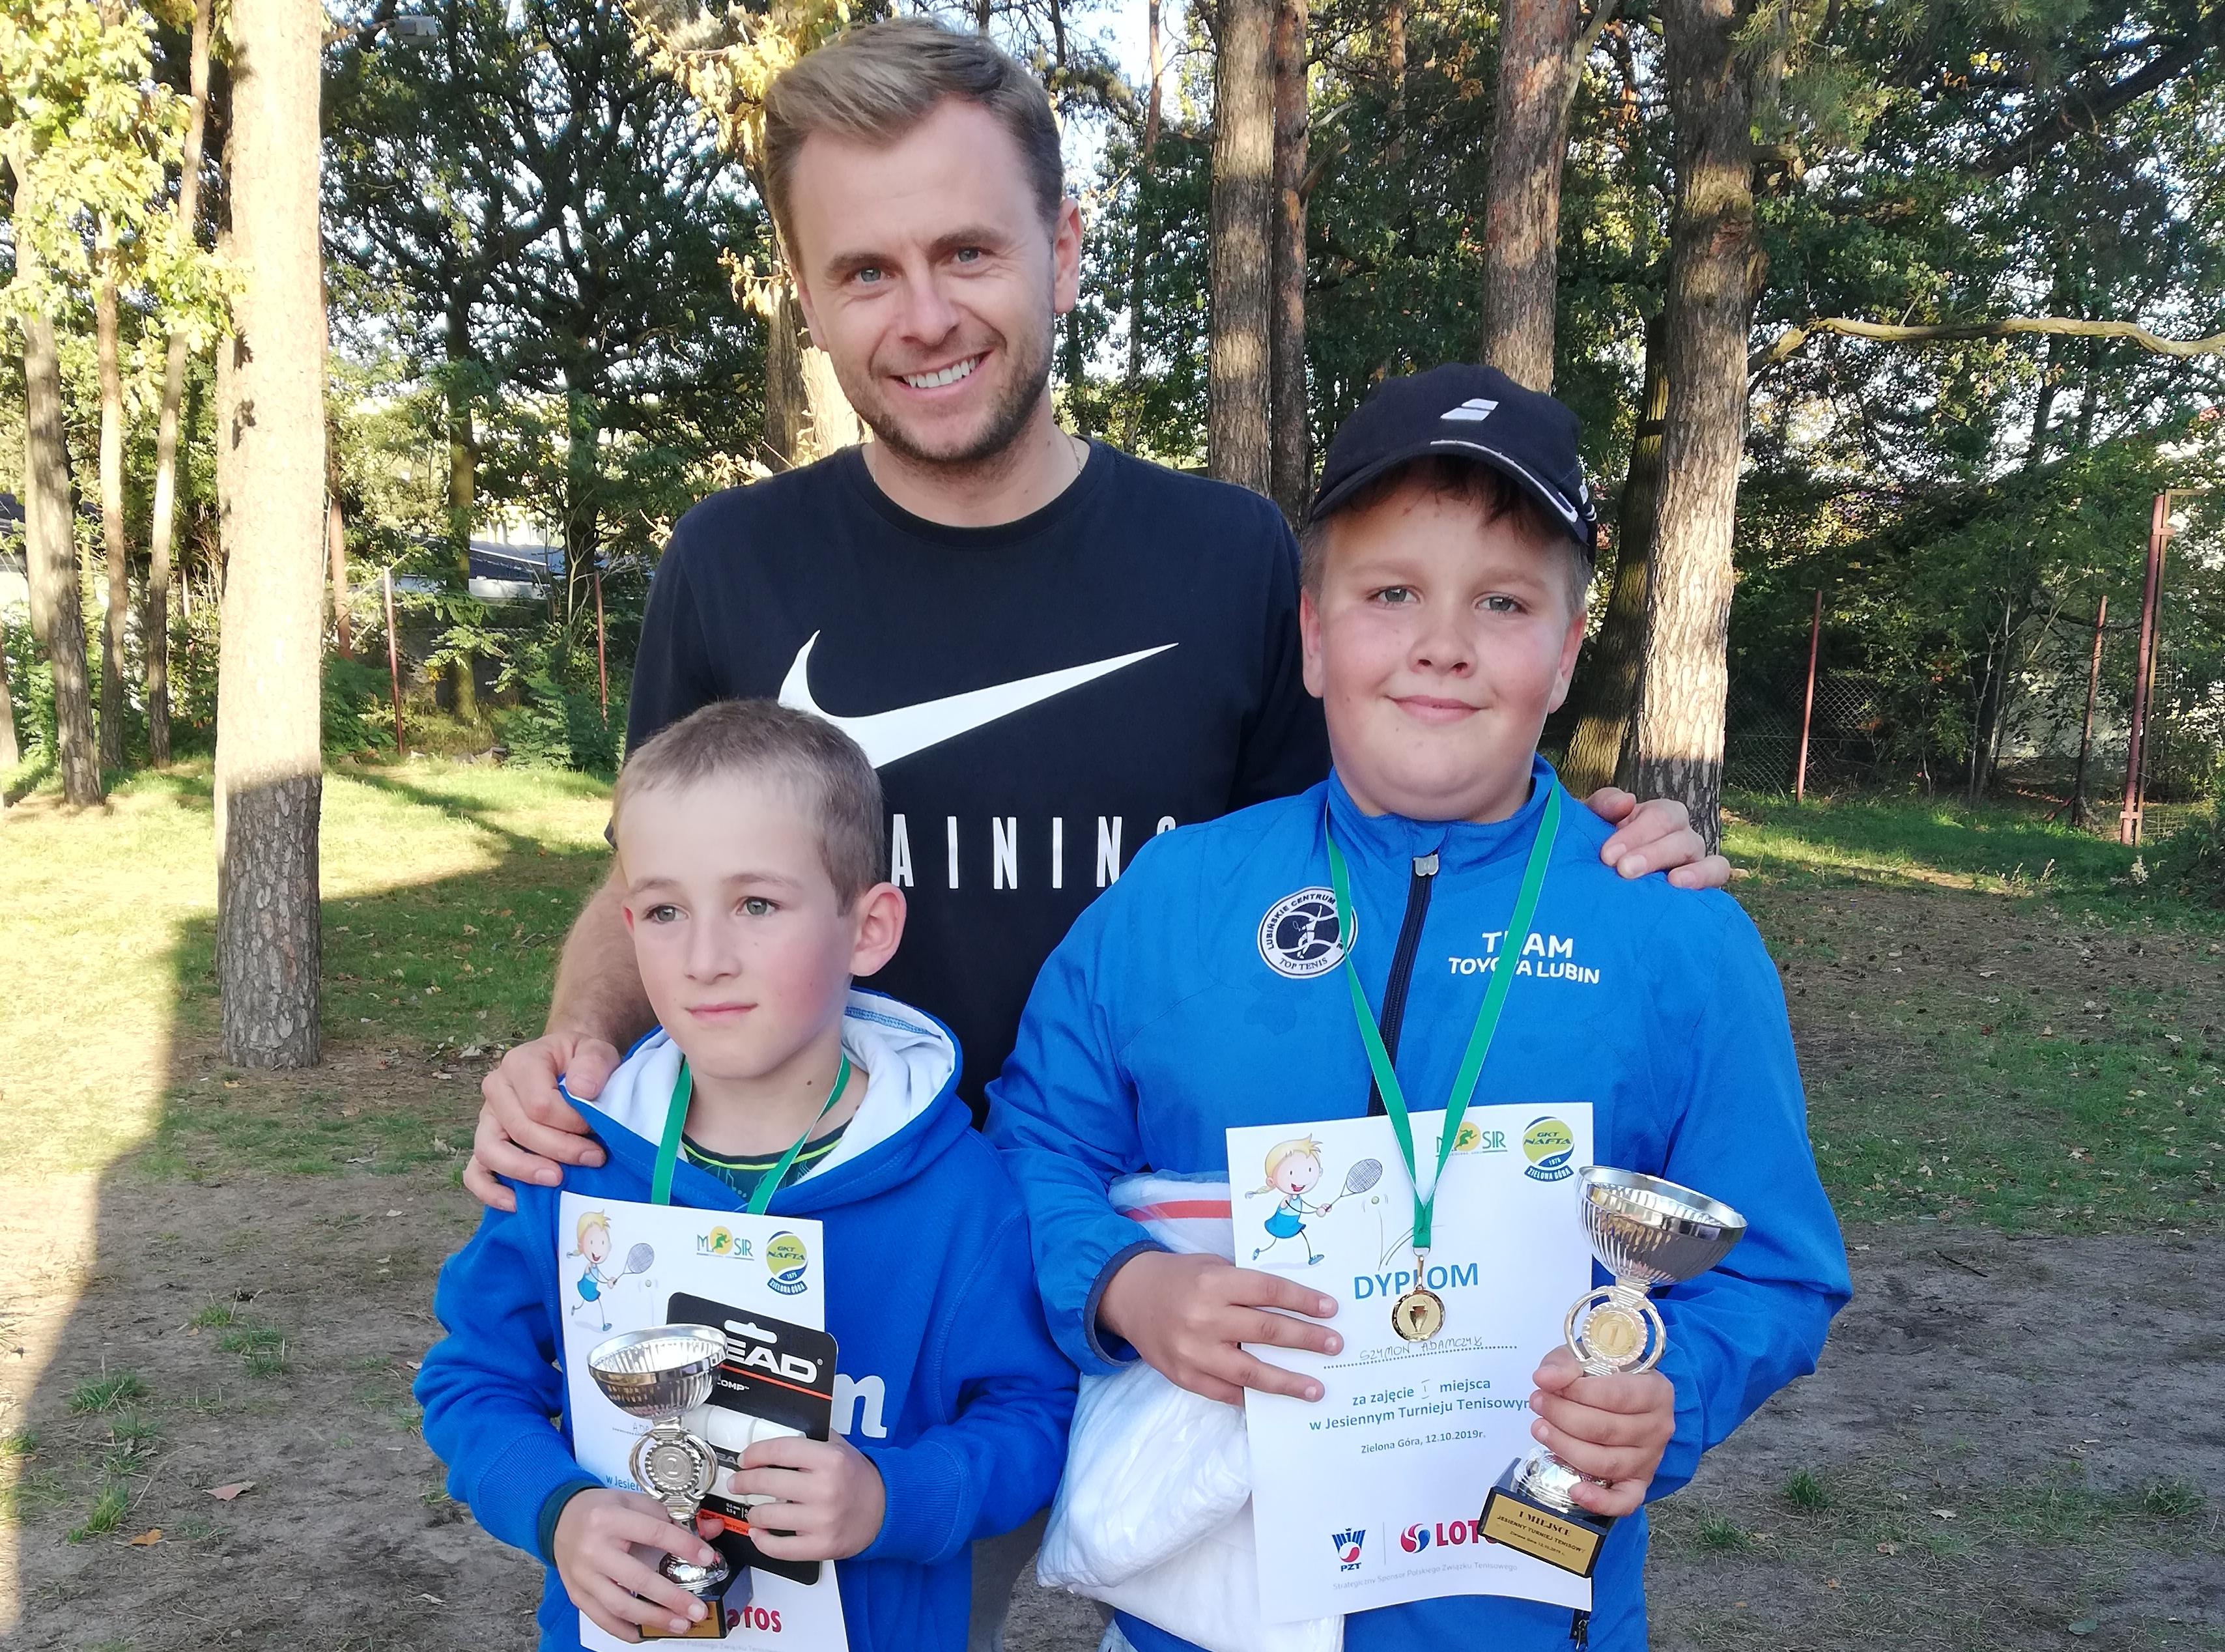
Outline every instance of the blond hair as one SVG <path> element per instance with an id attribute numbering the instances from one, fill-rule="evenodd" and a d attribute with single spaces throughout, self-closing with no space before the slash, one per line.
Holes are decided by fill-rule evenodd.
<path id="1" fill-rule="evenodd" d="M 979 35 L 958 33 L 928 18 L 906 16 L 853 29 L 797 60 L 772 80 L 764 99 L 762 192 L 791 257 L 796 251 L 789 206 L 792 173 L 806 139 L 818 131 L 884 147 L 904 137 L 949 98 L 976 103 L 997 117 L 1013 137 L 1046 222 L 1055 222 L 1065 188 L 1058 129 L 1043 84 L 1022 65 Z"/>
<path id="2" fill-rule="evenodd" d="M 709 778 L 731 775 L 780 780 L 792 786 L 817 827 L 821 857 L 845 912 L 859 895 L 882 880 L 887 866 L 882 791 L 874 769 L 857 744 L 827 720 L 765 699 L 714 701 L 661 731 L 628 755 L 612 792 L 612 840 L 625 811 L 645 793 L 681 790 Z"/>
<path id="3" fill-rule="evenodd" d="M 599 1227 L 605 1231 L 606 1237 L 610 1235 L 610 1226 L 606 1215 L 598 1211 L 588 1211 L 580 1217 L 577 1224 L 575 1235 L 575 1250 L 584 1255 L 586 1236 L 591 1229 Z"/>
<path id="4" fill-rule="evenodd" d="M 1286 1140 L 1275 1145 L 1265 1155 L 1265 1183 L 1254 1193 L 1277 1191 L 1274 1180 L 1275 1173 L 1287 1159 L 1302 1153 L 1311 1156 L 1318 1162 L 1322 1155 L 1322 1147 L 1317 1140 L 1309 1136 Z"/>

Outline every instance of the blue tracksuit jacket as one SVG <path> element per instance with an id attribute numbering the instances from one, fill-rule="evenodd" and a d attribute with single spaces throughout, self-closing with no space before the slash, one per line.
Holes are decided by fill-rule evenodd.
<path id="1" fill-rule="evenodd" d="M 767 1214 L 815 1217 L 824 1223 L 827 1329 L 838 1341 L 840 1372 L 859 1399 L 834 1421 L 880 1472 L 886 1490 L 885 1522 L 872 1546 L 838 1568 L 852 1652 L 963 1649 L 967 1636 L 971 1541 L 1015 1528 L 1049 1501 L 1062 1466 L 1075 1373 L 1049 1340 L 1032 1285 L 1024 1214 L 1007 1173 L 955 1095 L 959 1058 L 954 1039 L 934 1019 L 880 994 L 853 991 L 844 1022 L 844 1047 L 872 1081 L 838 1147 L 816 1171 L 773 1196 Z M 449 1467 L 448 1488 L 497 1538 L 537 1554 L 550 1567 L 538 1618 L 542 1649 L 577 1649 L 579 1617 L 541 1543 L 543 1509 L 592 1480 L 573 1460 L 560 1360 L 567 1283 L 558 1276 L 557 1189 L 517 1185 L 517 1212 L 487 1211 L 476 1236 L 442 1268 L 434 1306 L 448 1335 L 428 1352 L 415 1387 L 428 1444 Z M 587 1114 L 609 1156 L 601 1168 L 567 1170 L 566 1187 L 591 1196 L 645 1202 L 680 1054 L 660 1031 L 638 1044 Z M 672 1203 L 710 1210 L 742 1208 L 731 1188 L 683 1159 L 675 1168 Z"/>
<path id="2" fill-rule="evenodd" d="M 1511 820 L 1490 825 L 1364 816 L 1338 781 L 1157 838 L 1082 917 L 1038 978 L 1013 1055 L 990 1089 L 992 1138 L 1003 1147 L 1028 1204 L 1040 1287 L 1053 1336 L 1085 1371 L 1108 1371 L 1133 1350 L 1108 1344 L 1095 1313 L 1106 1280 L 1150 1240 L 1107 1204 L 1107 1183 L 1133 1171 L 1225 1175 L 1227 1128 L 1365 1115 L 1372 1083 L 1341 969 L 1323 831 L 1326 807 L 1352 868 L 1355 961 L 1412 1106 L 1442 1106 L 1477 1012 L 1553 774 L 1539 759 L 1531 801 Z M 1770 1394 L 1811 1369 L 1848 1285 L 1843 1248 L 1805 1136 L 1804 1103 L 1780 986 L 1756 931 L 1727 895 L 1677 891 L 1658 875 L 1626 881 L 1597 859 L 1609 828 L 1564 795 L 1562 824 L 1525 958 L 1475 1096 L 1477 1103 L 1590 1102 L 1599 1162 L 1668 1177 L 1734 1205 L 1751 1227 L 1723 1266 L 1658 1298 L 1670 1336 L 1661 1369 L 1676 1388 L 1676 1430 L 1650 1494 L 1667 1495 Z M 1497 1597 L 1467 1597 L 1351 1615 L 1347 1652 L 1448 1647 L 1566 1647 L 1569 1612 Z M 1641 1511 L 1612 1530 L 1595 1572 L 1590 1643 L 1602 1652 L 1642 1652 L 1645 1523 Z M 1123 1617 L 1138 1652 L 1172 1652 L 1184 1642 Z"/>

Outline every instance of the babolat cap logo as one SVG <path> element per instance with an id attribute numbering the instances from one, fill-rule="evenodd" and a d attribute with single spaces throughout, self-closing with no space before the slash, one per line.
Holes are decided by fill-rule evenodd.
<path id="1" fill-rule="evenodd" d="M 1499 403 L 1496 400 L 1477 397 L 1468 399 L 1442 416 L 1442 420 L 1448 422 L 1480 422 L 1487 419 L 1498 410 Z"/>
<path id="2" fill-rule="evenodd" d="M 1525 1131 L 1522 1143 L 1524 1153 L 1530 1162 L 1525 1174 L 1542 1182 L 1556 1182 L 1573 1177 L 1574 1171 L 1568 1162 L 1574 1151 L 1574 1135 L 1569 1126 L 1558 1118 L 1548 1115 L 1533 1121 Z"/>
<path id="3" fill-rule="evenodd" d="M 1261 958 L 1277 973 L 1292 979 L 1309 979 L 1336 967 L 1346 956 L 1347 937 L 1342 935 L 1333 889 L 1312 886 L 1281 899 L 1268 910 L 1258 928 L 1258 944 Z"/>
<path id="4" fill-rule="evenodd" d="M 803 1240 L 793 1232 L 784 1230 L 771 1236 L 765 1244 L 764 1261 L 772 1275 L 770 1284 L 774 1292 L 788 1295 L 801 1294 L 806 1288 L 805 1272 L 808 1254 Z"/>

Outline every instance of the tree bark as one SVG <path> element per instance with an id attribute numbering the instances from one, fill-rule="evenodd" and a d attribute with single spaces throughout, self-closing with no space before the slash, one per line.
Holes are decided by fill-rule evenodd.
<path id="1" fill-rule="evenodd" d="M 124 691 L 125 626 L 129 613 L 129 562 L 124 518 L 123 481 L 124 406 L 119 355 L 119 324 L 113 232 L 105 222 L 98 234 L 95 255 L 96 349 L 99 396 L 98 480 L 107 595 L 103 635 L 98 732 L 99 760 L 104 770 L 121 769 L 124 756 L 125 696 Z"/>
<path id="2" fill-rule="evenodd" d="M 582 579 L 593 577 L 598 565 L 598 465 L 599 420 L 592 398 L 575 384 L 567 384 L 567 465 L 564 530 L 567 570 L 567 616 L 575 606 L 571 594 L 579 591 Z M 593 382 L 594 374 L 581 374 L 584 382 Z"/>
<path id="3" fill-rule="evenodd" d="M 329 581 L 337 651 L 343 658 L 352 658 L 352 626 L 348 607 L 347 559 L 343 506 L 337 490 L 328 493 L 326 506 L 326 547 Z"/>
<path id="4" fill-rule="evenodd" d="M 1550 391 L 1553 382 L 1557 264 L 1557 232 L 1566 137 L 1570 54 L 1578 30 L 1575 0 L 1507 0 L 1502 12 L 1494 125 L 1485 206 L 1482 359 L 1526 387 Z"/>
<path id="5" fill-rule="evenodd" d="M 319 235 L 320 54 L 324 14 L 312 0 L 231 0 L 231 251 L 244 279 L 233 308 L 235 332 L 225 342 L 219 436 L 220 523 L 226 556 L 219 668 L 215 808 L 219 867 L 217 948 L 225 1059 L 240 1066 L 314 1065 L 320 1057 L 319 816 L 321 796 L 319 696 L 322 581 L 326 334 Z"/>
<path id="6" fill-rule="evenodd" d="M 1751 85 L 1738 56 L 1736 0 L 1664 0 L 1662 9 L 1670 100 L 1676 130 L 1677 201 L 1665 312 L 1665 370 L 1669 388 L 1662 448 L 1658 535 L 1648 587 L 1648 626 L 1634 734 L 1632 776 L 1640 794 L 1678 797 L 1710 849 L 1720 842 L 1728 614 L 1734 581 L 1732 550 L 1747 385 L 1746 346 L 1751 311 L 1748 281 L 1754 228 L 1751 182 Z"/>
<path id="7" fill-rule="evenodd" d="M 1403 164 L 1404 158 L 1407 53 L 1406 40 L 1406 0 L 1389 0 L 1385 16 L 1385 68 L 1389 88 L 1387 104 L 1390 139 L 1385 150 L 1385 164 L 1394 168 Z"/>
<path id="8" fill-rule="evenodd" d="M 1668 398 L 1662 318 L 1657 315 L 1646 326 L 1644 386 L 1620 505 L 1613 581 L 1602 626 L 1588 662 L 1575 683 L 1573 729 L 1561 772 L 1564 784 L 1579 797 L 1618 779 L 1638 699 L 1640 665 L 1645 655 L 1649 577 L 1657 536 L 1662 441 Z"/>
<path id="9" fill-rule="evenodd" d="M 1306 236 L 1308 204 L 1303 183 L 1308 166 L 1308 0 L 1276 0 L 1274 44 L 1274 191 L 1271 340 L 1271 479 L 1272 496 L 1294 527 L 1303 511 L 1310 484 L 1306 338 Z"/>
<path id="10" fill-rule="evenodd" d="M 3 638 L 0 638 L 0 769 L 13 769 L 21 762 L 21 753 L 16 725 Z M 0 793 L 0 807 L 11 800 L 3 793 Z"/>
<path id="11" fill-rule="evenodd" d="M 805 320 L 792 288 L 783 276 L 767 319 L 765 444 L 783 468 L 799 467 L 861 441 L 864 429 L 835 377 L 830 357 L 810 343 Z"/>
<path id="12" fill-rule="evenodd" d="M 33 315 L 23 320 L 26 398 L 25 532 L 31 618 L 35 636 L 47 650 L 53 678 L 57 721 L 57 755 L 66 802 L 79 807 L 99 804 L 104 797 L 93 723 L 70 476 L 68 473 L 58 351 L 52 319 Z M 35 210 L 27 168 L 16 164 L 17 224 L 28 224 Z M 28 236 L 19 232 L 16 241 L 19 263 L 35 270 L 36 257 Z"/>
<path id="13" fill-rule="evenodd" d="M 460 300 L 451 308 L 447 321 L 449 473 L 447 523 L 453 566 L 460 590 L 468 595 L 470 575 L 470 539 L 476 507 L 476 444 L 468 390 L 463 377 L 470 364 L 469 309 Z M 461 721 L 470 724 L 479 720 L 474 661 L 467 653 L 453 661 L 450 669 L 454 715 Z"/>
<path id="14" fill-rule="evenodd" d="M 1128 274 L 1128 316 L 1125 445 L 1135 448 L 1140 438 L 1144 291 L 1147 252 L 1157 227 L 1147 208 L 1146 189 L 1163 118 L 1163 54 L 1160 26 L 1160 0 L 1147 0 L 1147 16 L 1150 83 L 1137 169 L 1136 193 Z"/>
<path id="15" fill-rule="evenodd" d="M 1212 476 L 1265 493 L 1271 491 L 1270 295 L 1272 270 L 1271 237 L 1275 137 L 1272 38 L 1275 0 L 1220 0 L 1215 74 L 1211 198 L 1211 335 L 1208 367 L 1208 467 Z"/>
<path id="16" fill-rule="evenodd" d="M 183 334 L 173 330 L 168 337 L 162 396 L 158 416 L 145 632 L 146 692 L 151 763 L 166 766 L 171 758 L 168 674 L 168 625 L 176 505 L 176 464 L 188 344 Z M 198 224 L 200 185 L 208 99 L 212 0 L 196 0 L 189 49 L 189 112 L 181 163 L 178 220 L 190 238 Z"/>

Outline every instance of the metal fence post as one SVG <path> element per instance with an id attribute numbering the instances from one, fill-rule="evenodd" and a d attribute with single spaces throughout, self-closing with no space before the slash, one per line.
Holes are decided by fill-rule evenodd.
<path id="1" fill-rule="evenodd" d="M 1822 608 L 1822 592 L 1819 587 L 1815 594 L 1809 659 L 1801 732 L 1796 769 L 1795 804 L 1804 803 L 1804 787 L 1808 760 L 1820 638 L 1820 625 Z"/>

